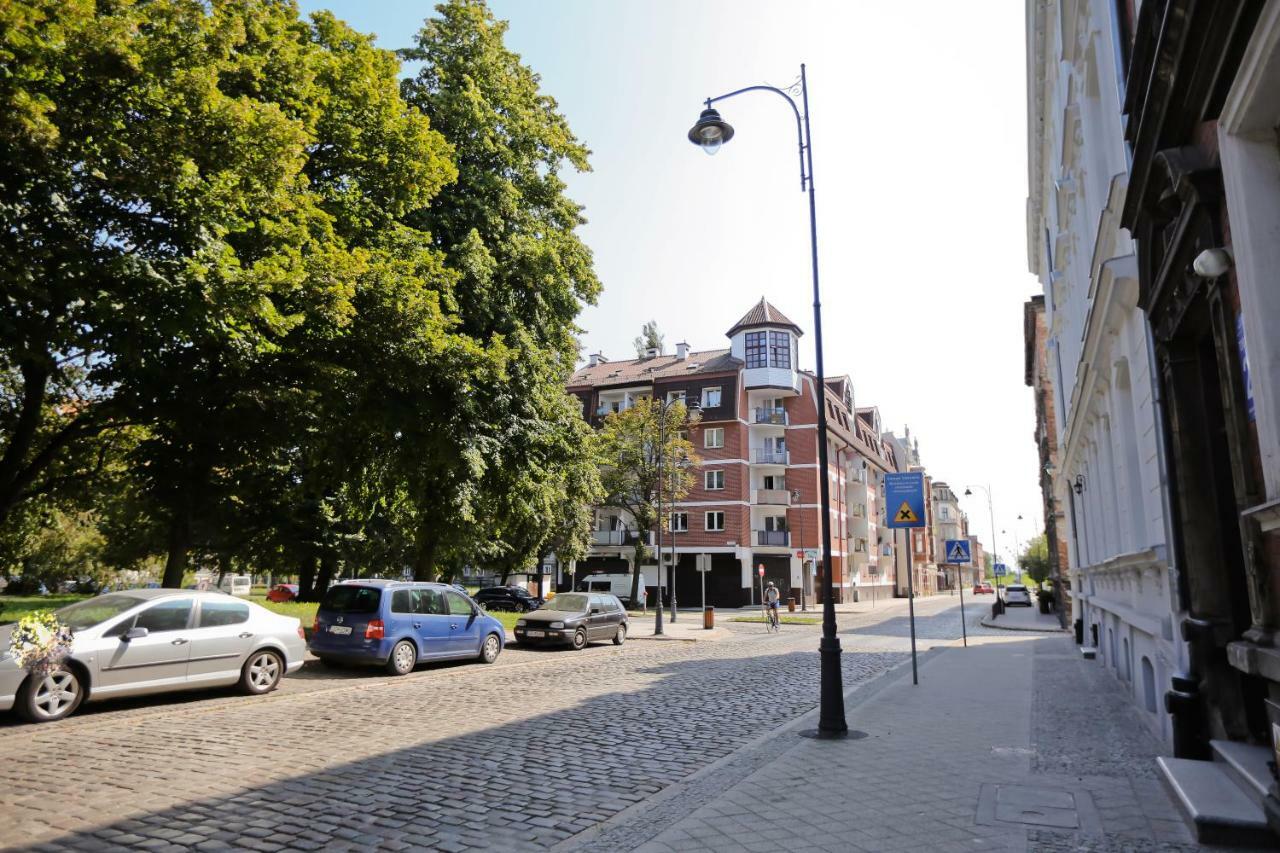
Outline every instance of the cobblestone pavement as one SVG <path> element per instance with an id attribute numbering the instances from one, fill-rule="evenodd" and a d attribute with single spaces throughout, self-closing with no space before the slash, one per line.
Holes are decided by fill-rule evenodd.
<path id="1" fill-rule="evenodd" d="M 737 623 L 729 639 L 716 642 L 632 642 L 620 648 L 598 645 L 582 653 L 510 649 L 493 665 L 436 665 L 399 680 L 357 670 L 332 672 L 308 667 L 268 697 L 246 698 L 220 692 L 107 703 L 60 723 L 30 727 L 6 721 L 0 729 L 0 841 L 16 849 L 253 849 L 530 849 L 562 842 L 729 755 L 744 744 L 814 708 L 817 697 L 817 626 L 785 626 L 781 635 L 766 635 L 762 625 Z M 907 660 L 905 603 L 889 602 L 881 612 L 841 616 L 844 684 L 847 689 Z M 959 635 L 956 600 L 938 597 L 917 603 L 922 648 Z"/>

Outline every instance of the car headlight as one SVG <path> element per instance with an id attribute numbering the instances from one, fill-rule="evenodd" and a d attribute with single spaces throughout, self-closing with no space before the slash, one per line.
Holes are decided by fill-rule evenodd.
<path id="1" fill-rule="evenodd" d="M 549 628 L 554 629 L 563 629 L 565 626 L 564 622 L 560 621 L 550 623 Z"/>
<path id="2" fill-rule="evenodd" d="M 524 626 L 527 624 L 527 620 L 523 619 L 518 619 L 515 626 L 520 627 Z"/>

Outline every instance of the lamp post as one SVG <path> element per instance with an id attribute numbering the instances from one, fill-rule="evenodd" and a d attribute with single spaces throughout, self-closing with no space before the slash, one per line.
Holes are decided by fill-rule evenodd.
<path id="1" fill-rule="evenodd" d="M 965 488 L 964 496 L 973 496 L 971 489 L 975 488 L 980 489 L 986 494 L 988 505 L 992 539 L 993 573 L 995 564 L 999 562 L 998 549 L 994 519 L 993 504 L 990 486 L 972 485 Z M 995 584 L 997 599 L 999 599 L 1000 593 L 1000 578 L 997 574 L 995 577 L 996 585 Z"/>
<path id="2" fill-rule="evenodd" d="M 664 593 L 663 570 L 663 543 L 662 539 L 663 525 L 662 505 L 664 476 L 663 463 L 666 453 L 665 427 L 668 413 L 675 401 L 657 400 L 659 419 L 659 441 L 657 453 L 657 536 L 656 546 L 658 575 L 657 591 L 658 595 L 655 611 L 655 636 L 663 635 L 663 597 Z M 687 418 L 700 410 L 699 404 L 695 401 L 686 408 Z M 675 622 L 675 594 L 673 580 L 672 587 L 672 621 Z M 674 530 L 672 536 L 672 554 L 674 559 Z"/>
<path id="3" fill-rule="evenodd" d="M 837 637 L 833 598 L 826 409 L 824 403 L 825 387 L 817 242 L 812 150 L 806 69 L 802 63 L 798 81 L 785 90 L 767 85 L 750 86 L 705 100 L 705 108 L 686 136 L 708 154 L 714 154 L 735 135 L 733 127 L 723 120 L 713 104 L 752 91 L 771 92 L 783 98 L 791 108 L 796 119 L 801 190 L 808 193 L 814 322 L 817 426 L 817 446 L 822 522 L 820 526 L 824 572 L 822 584 L 823 597 L 823 634 L 819 649 L 821 665 L 820 710 L 818 733 L 819 737 L 841 737 L 847 733 L 840 664 L 841 647 Z"/>

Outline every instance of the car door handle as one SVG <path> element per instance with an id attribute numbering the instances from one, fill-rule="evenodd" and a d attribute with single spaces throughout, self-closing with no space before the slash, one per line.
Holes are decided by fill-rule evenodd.
<path id="1" fill-rule="evenodd" d="M 185 644 L 189 641 L 184 638 L 178 638 L 171 641 L 171 644 L 176 646 Z"/>
<path id="2" fill-rule="evenodd" d="M 419 622 L 412 622 L 413 628 L 417 629 L 421 627 L 421 623 Z"/>
<path id="3" fill-rule="evenodd" d="M 459 627 L 457 623 L 451 623 L 450 628 L 452 629 L 450 630 L 455 630 Z"/>
<path id="4" fill-rule="evenodd" d="M 238 635 L 240 639 L 250 638 L 255 635 L 251 632 L 246 632 L 241 633 Z"/>

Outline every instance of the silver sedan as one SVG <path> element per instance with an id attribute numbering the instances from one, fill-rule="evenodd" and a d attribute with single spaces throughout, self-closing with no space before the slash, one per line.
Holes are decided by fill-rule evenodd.
<path id="1" fill-rule="evenodd" d="M 239 685 L 246 694 L 264 694 L 276 688 L 283 675 L 301 668 L 305 654 L 305 640 L 299 619 L 276 614 L 260 606 L 223 593 L 165 589 L 138 589 L 106 594 L 56 610 L 59 621 L 73 630 L 72 654 L 62 667 L 42 679 L 32 676 L 8 655 L 12 625 L 0 626 L 0 711 L 15 708 L 22 717 L 33 722 L 55 721 L 72 714 L 84 701 L 206 687 Z"/>

